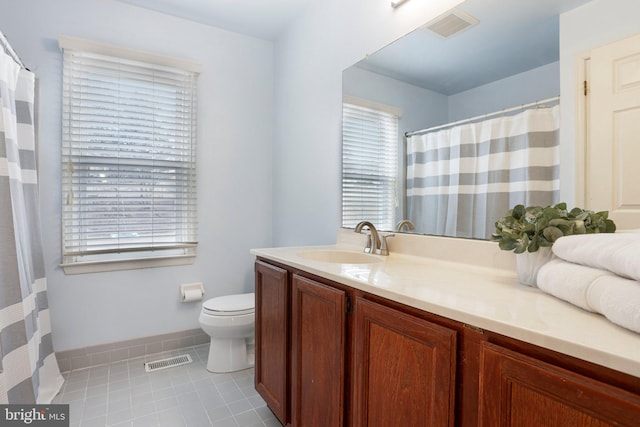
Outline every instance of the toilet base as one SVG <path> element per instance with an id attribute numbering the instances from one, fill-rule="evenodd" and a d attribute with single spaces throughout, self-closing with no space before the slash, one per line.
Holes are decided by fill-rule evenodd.
<path id="1" fill-rule="evenodd" d="M 227 373 L 247 369 L 254 366 L 254 352 L 247 351 L 247 338 L 242 337 L 240 338 L 211 338 L 207 367 L 207 371 L 215 373 Z"/>

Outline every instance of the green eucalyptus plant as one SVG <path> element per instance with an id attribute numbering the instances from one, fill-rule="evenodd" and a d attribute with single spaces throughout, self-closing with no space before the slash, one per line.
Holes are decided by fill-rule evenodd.
<path id="1" fill-rule="evenodd" d="M 566 203 L 561 203 L 545 207 L 535 206 L 525 207 L 521 205 L 517 205 L 495 223 L 496 231 L 492 235 L 491 240 L 499 242 L 499 249 L 513 251 L 517 254 L 526 252 L 535 252 L 541 247 L 550 247 L 560 237 L 574 234 L 609 233 L 615 232 L 616 227 L 613 221 L 608 218 L 608 211 L 598 212 L 577 208 L 567 211 Z"/>

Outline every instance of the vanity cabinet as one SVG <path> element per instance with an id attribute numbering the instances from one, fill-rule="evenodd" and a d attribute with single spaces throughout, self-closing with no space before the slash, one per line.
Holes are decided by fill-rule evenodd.
<path id="1" fill-rule="evenodd" d="M 256 389 L 284 425 L 296 427 L 377 427 L 399 426 L 460 427 L 569 427 L 640 426 L 640 378 L 636 377 L 415 308 L 301 271 L 295 268 L 258 258 L 256 262 Z"/>
<path id="2" fill-rule="evenodd" d="M 352 426 L 364 427 L 413 426 L 454 426 L 454 400 L 456 365 L 456 332 L 384 305 L 357 296 L 355 303 L 354 317 L 355 321 L 353 340 L 352 378 L 353 384 Z"/>
<path id="3" fill-rule="evenodd" d="M 510 426 L 527 427 L 573 427 L 636 426 L 640 425 L 640 396 L 593 379 L 558 367 L 490 343 L 483 343 L 481 356 L 479 406 L 479 425 L 485 427 L 506 427 Z"/>
<path id="4" fill-rule="evenodd" d="M 388 426 L 453 426 L 456 367 L 456 331 L 440 326 L 386 305 L 363 298 L 361 293 L 340 285 L 258 260 L 256 264 L 256 362 L 255 379 L 256 389 L 283 424 L 297 427 Z"/>

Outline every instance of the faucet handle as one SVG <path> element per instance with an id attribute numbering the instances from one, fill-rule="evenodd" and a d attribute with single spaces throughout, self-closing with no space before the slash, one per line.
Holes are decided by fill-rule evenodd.
<path id="1" fill-rule="evenodd" d="M 381 245 L 379 254 L 384 256 L 388 256 L 389 252 L 387 242 L 387 238 L 394 237 L 395 237 L 395 234 L 389 234 L 387 235 L 381 235 L 380 237 Z"/>

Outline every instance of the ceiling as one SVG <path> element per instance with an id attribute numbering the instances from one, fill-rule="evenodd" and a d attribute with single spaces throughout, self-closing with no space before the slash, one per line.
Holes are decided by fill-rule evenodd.
<path id="1" fill-rule="evenodd" d="M 117 0 L 123 2 L 201 23 L 255 37 L 268 40 L 273 40 L 300 14 L 312 3 L 319 0 Z"/>
<path id="2" fill-rule="evenodd" d="M 559 15 L 591 0 L 467 0 L 456 7 L 480 20 L 478 24 L 448 38 L 444 38 L 422 29 L 413 32 L 368 57 L 356 65 L 362 68 L 447 95 L 451 95 L 503 78 L 536 68 L 559 60 Z"/>
<path id="3" fill-rule="evenodd" d="M 445 39 L 423 30 L 417 30 L 361 61 L 357 66 L 403 81 L 448 95 L 454 94 L 493 81 L 557 61 L 559 57 L 559 14 L 591 0 L 466 0 L 457 7 L 480 20 L 479 24 L 449 38 Z M 117 0 L 123 2 L 224 29 L 272 41 L 309 7 L 320 0 Z"/>

